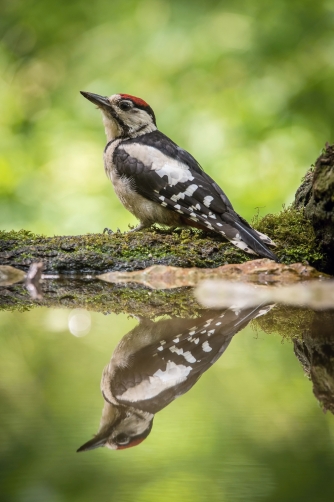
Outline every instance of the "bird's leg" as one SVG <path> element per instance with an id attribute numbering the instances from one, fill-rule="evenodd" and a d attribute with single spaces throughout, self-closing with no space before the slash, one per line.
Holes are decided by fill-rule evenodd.
<path id="1" fill-rule="evenodd" d="M 124 232 L 125 234 L 130 233 L 137 231 L 139 231 L 145 228 L 148 228 L 150 225 L 140 222 L 135 228 L 133 228 L 126 232 Z M 109 235 L 113 235 L 115 232 L 112 230 L 106 227 L 103 231 L 103 234 L 106 233 Z M 121 233 L 120 229 L 118 227 L 116 233 Z"/>
<path id="2" fill-rule="evenodd" d="M 148 225 L 142 222 L 141 222 L 134 228 L 133 228 L 126 232 L 124 233 L 129 233 L 142 230 L 143 229 L 147 228 L 151 225 Z"/>

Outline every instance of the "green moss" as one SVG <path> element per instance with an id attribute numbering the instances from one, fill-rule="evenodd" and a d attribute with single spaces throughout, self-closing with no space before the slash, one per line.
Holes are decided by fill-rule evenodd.
<path id="1" fill-rule="evenodd" d="M 29 311 L 30 309 L 34 308 L 39 305 L 32 300 L 27 290 L 23 284 L 15 284 L 14 286 L 6 287 L 6 290 L 0 287 L 0 311 L 21 312 Z M 2 293 L 5 291 L 5 294 Z"/>
<path id="2" fill-rule="evenodd" d="M 170 231 L 163 229 L 152 228 L 146 231 L 127 234 L 116 233 L 110 236 L 102 234 L 90 234 L 82 236 L 47 237 L 35 235 L 25 231 L 0 233 L 0 251 L 11 251 L 10 264 L 26 269 L 32 261 L 38 261 L 42 258 L 45 263 L 45 271 L 50 272 L 100 273 L 109 270 L 128 270 L 141 269 L 154 264 L 164 264 L 187 267 L 216 267 L 227 262 L 239 263 L 245 261 L 245 255 L 215 234 L 209 236 L 201 232 L 185 229 L 178 231 Z"/>
<path id="3" fill-rule="evenodd" d="M 253 258 L 222 239 L 218 234 L 213 233 L 209 234 L 191 229 L 180 229 L 173 231 L 156 227 L 144 231 L 125 234 L 117 233 L 112 235 L 102 234 L 90 234 L 78 236 L 48 237 L 33 234 L 27 231 L 11 232 L 0 232 L 0 253 L 5 252 L 6 259 L 2 263 L 15 266 L 26 270 L 33 261 L 44 261 L 46 272 L 56 273 L 96 274 L 114 270 L 137 270 L 158 264 L 185 267 L 214 268 L 227 263 L 242 263 Z M 304 218 L 302 211 L 289 208 L 276 215 L 267 215 L 261 220 L 254 221 L 255 228 L 268 235 L 278 244 L 275 251 L 283 263 L 306 262 L 316 267 L 324 258 L 318 247 L 311 224 Z"/>
<path id="4" fill-rule="evenodd" d="M 268 235 L 274 240 L 277 245 L 277 254 L 281 261 L 287 264 L 299 262 L 306 262 L 315 267 L 320 264 L 324 257 L 319 248 L 313 228 L 309 220 L 305 218 L 302 210 L 290 207 L 284 209 L 277 215 L 268 214 L 259 221 L 255 220 L 253 223 L 256 229 Z"/>
<path id="5" fill-rule="evenodd" d="M 163 315 L 186 317 L 190 315 L 195 316 L 202 308 L 196 301 L 189 288 L 179 288 L 171 290 L 154 290 L 136 285 L 125 285 L 109 284 L 96 280 L 90 281 L 70 279 L 65 281 L 49 280 L 42 283 L 43 300 L 33 303 L 23 284 L 14 285 L 9 288 L 10 295 L 0 296 L 0 310 L 23 311 L 42 306 L 46 306 L 50 308 L 84 308 L 91 311 L 107 313 L 112 312 L 133 314 L 139 316 L 153 318 Z"/>
<path id="6" fill-rule="evenodd" d="M 252 320 L 252 325 L 256 332 L 258 328 L 268 334 L 277 333 L 285 339 L 301 339 L 310 329 L 315 312 L 310 309 L 304 308 L 293 307 L 282 305 L 277 305 L 265 315 Z"/>

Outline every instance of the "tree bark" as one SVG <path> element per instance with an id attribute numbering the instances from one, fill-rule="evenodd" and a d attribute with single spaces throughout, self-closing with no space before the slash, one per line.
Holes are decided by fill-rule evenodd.
<path id="1" fill-rule="evenodd" d="M 313 167 L 308 171 L 301 185 L 298 189 L 296 194 L 294 207 L 303 210 L 306 219 L 311 223 L 320 251 L 323 255 L 323 259 L 319 265 L 319 269 L 330 274 L 334 275 L 334 145 L 327 145 Z"/>
<path id="2" fill-rule="evenodd" d="M 306 331 L 302 334 L 302 338 L 293 340 L 295 354 L 301 363 L 306 374 L 313 384 L 313 392 L 325 411 L 330 410 L 334 415 L 334 343 L 333 336 L 334 314 L 333 310 L 326 312 L 314 312 L 312 321 Z"/>

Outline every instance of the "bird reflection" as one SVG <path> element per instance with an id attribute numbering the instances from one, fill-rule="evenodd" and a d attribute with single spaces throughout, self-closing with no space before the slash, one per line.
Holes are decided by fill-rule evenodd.
<path id="1" fill-rule="evenodd" d="M 104 369 L 101 382 L 101 390 L 105 401 L 98 433 L 94 437 L 79 448 L 78 452 L 94 449 L 103 446 L 113 449 L 123 449 L 138 445 L 151 433 L 154 415 L 178 397 L 189 391 L 205 371 L 213 365 L 225 351 L 234 335 L 248 324 L 251 320 L 268 312 L 272 306 L 262 305 L 254 308 L 240 309 L 231 307 L 221 311 L 203 311 L 199 317 L 190 319 L 173 318 L 154 322 L 145 318 L 139 318 L 139 325 L 124 336 L 117 346 L 108 365 Z"/>

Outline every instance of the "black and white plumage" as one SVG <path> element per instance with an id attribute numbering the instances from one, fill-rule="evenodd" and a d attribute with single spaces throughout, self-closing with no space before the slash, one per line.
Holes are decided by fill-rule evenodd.
<path id="1" fill-rule="evenodd" d="M 77 450 L 84 451 L 103 446 L 113 449 L 122 449 L 137 445 L 145 439 L 151 431 L 154 415 L 180 396 L 191 389 L 201 376 L 206 371 L 217 361 L 227 348 L 233 336 L 248 324 L 250 320 L 267 313 L 271 306 L 262 306 L 245 309 L 229 308 L 222 311 L 204 311 L 201 316 L 195 319 L 180 319 L 176 318 L 154 322 L 141 318 L 139 325 L 122 338 L 115 350 L 109 363 L 104 369 L 101 382 L 101 390 L 105 401 L 99 430 L 95 437 Z"/>
<path id="2" fill-rule="evenodd" d="M 275 245 L 269 237 L 255 230 L 241 217 L 235 212 L 231 203 L 223 191 L 210 176 L 206 174 L 194 158 L 157 129 L 154 112 L 146 102 L 138 98 L 125 94 L 115 94 L 108 98 L 82 91 L 83 96 L 99 106 L 102 112 L 108 142 L 104 151 L 104 161 L 106 173 L 112 182 L 117 195 L 125 207 L 140 220 L 137 230 L 159 223 L 173 227 L 180 226 L 190 226 L 216 232 L 244 251 L 278 261 L 276 255 L 268 249 L 266 245 Z"/>

